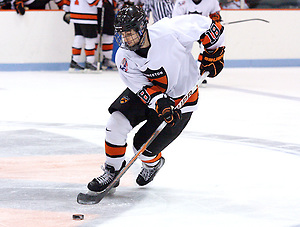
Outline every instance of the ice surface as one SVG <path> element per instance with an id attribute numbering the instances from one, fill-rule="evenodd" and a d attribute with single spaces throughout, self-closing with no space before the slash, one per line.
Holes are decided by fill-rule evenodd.
<path id="1" fill-rule="evenodd" d="M 138 160 L 122 179 L 117 191 L 94 206 L 82 206 L 76 203 L 77 192 L 84 191 L 88 182 L 100 173 L 100 166 L 105 159 L 104 150 L 105 125 L 109 117 L 107 109 L 111 103 L 122 91 L 125 87 L 116 72 L 104 72 L 100 74 L 70 74 L 66 72 L 0 72 L 0 190 L 0 226 L 47 226 L 146 226 L 261 227 L 295 227 L 300 225 L 300 68 L 225 68 L 219 77 L 208 80 L 208 87 L 200 89 L 200 105 L 183 134 L 162 153 L 167 161 L 152 183 L 143 188 L 136 186 L 135 179 L 140 169 L 140 164 Z M 135 130 L 128 137 L 127 159 L 132 157 L 131 143 Z M 72 220 L 72 213 L 85 213 L 85 221 L 76 221 Z"/>

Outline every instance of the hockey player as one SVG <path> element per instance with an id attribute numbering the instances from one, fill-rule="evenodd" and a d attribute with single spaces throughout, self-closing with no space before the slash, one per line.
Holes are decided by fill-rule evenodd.
<path id="1" fill-rule="evenodd" d="M 172 15 L 173 17 L 176 16 L 188 14 L 200 14 L 200 15 L 209 17 L 213 20 L 217 22 L 221 21 L 219 1 L 217 0 L 177 0 L 175 4 Z M 200 67 L 201 62 L 202 58 L 203 47 L 204 46 L 200 45 L 200 53 L 198 57 L 198 66 Z M 208 82 L 204 79 L 203 84 L 205 84 Z"/>
<path id="2" fill-rule="evenodd" d="M 49 4 L 50 0 L 12 0 L 11 2 L 13 10 L 14 8 L 18 14 L 23 15 L 25 14 L 25 9 L 46 9 L 46 5 Z M 58 7 L 59 8 L 61 9 L 64 3 L 63 0 L 54 0 L 54 1 Z"/>
<path id="3" fill-rule="evenodd" d="M 242 9 L 241 1 L 239 0 L 227 0 L 223 1 L 220 1 L 220 6 L 221 4 L 222 9 Z M 245 0 L 243 9 L 247 9 L 249 8 Z"/>
<path id="4" fill-rule="evenodd" d="M 4 9 L 2 10 L 8 9 L 12 9 L 12 6 L 11 1 L 13 0 L 0 0 L 0 10 Z"/>
<path id="5" fill-rule="evenodd" d="M 80 71 L 84 70 L 91 71 L 97 71 L 97 66 L 93 63 L 95 63 L 95 53 L 97 38 L 97 8 L 102 7 L 102 0 L 72 0 L 70 1 L 66 1 L 66 5 L 64 5 L 65 14 L 64 17 L 64 21 L 68 23 L 73 22 L 74 24 L 75 35 L 72 47 L 72 56 L 69 71 Z M 86 58 L 85 63 L 85 68 L 78 64 L 80 57 L 82 48 L 84 48 Z"/>
<path id="6" fill-rule="evenodd" d="M 175 4 L 173 11 L 172 16 L 175 16 L 189 14 L 200 14 L 200 15 L 209 17 L 215 21 L 217 22 L 221 22 L 220 9 L 221 11 L 218 0 L 177 0 Z"/>
<path id="7" fill-rule="evenodd" d="M 103 69 L 117 70 L 116 64 L 112 61 L 113 49 L 114 28 L 115 12 L 117 6 L 117 2 L 114 0 L 105 0 L 103 1 L 104 13 L 103 22 L 102 24 L 101 18 L 102 20 L 102 8 L 98 10 L 98 27 L 99 31 L 101 31 L 102 28 L 102 50 L 103 59 L 101 64 Z M 100 27 L 103 23 L 103 28 Z M 97 39 L 100 40 L 100 37 Z"/>
<path id="8" fill-rule="evenodd" d="M 116 17 L 115 25 L 116 39 L 120 46 L 116 54 L 116 62 L 120 76 L 127 87 L 108 109 L 111 115 L 106 127 L 105 149 L 106 157 L 103 175 L 93 179 L 88 185 L 88 189 L 94 192 L 101 192 L 110 184 L 119 172 L 125 165 L 125 154 L 127 143 L 127 134 L 140 123 L 144 122 L 135 135 L 133 141 L 133 148 L 135 153 L 146 142 L 163 120 L 168 124 L 156 138 L 139 157 L 142 162 L 142 168 L 136 180 L 137 185 L 143 186 L 152 181 L 154 177 L 164 164 L 165 160 L 162 156 L 161 151 L 177 138 L 189 121 L 193 112 L 197 108 L 198 90 L 192 95 L 181 110 L 173 108 L 181 99 L 198 81 L 200 74 L 191 52 L 194 41 L 201 41 L 205 48 L 200 72 L 209 71 L 211 77 L 217 76 L 223 68 L 224 42 L 224 34 L 222 25 L 213 21 L 209 18 L 198 15 L 187 15 L 170 19 L 164 18 L 147 28 L 146 14 L 140 6 L 129 6 L 120 10 Z M 117 182 L 116 187 L 120 184 Z"/>

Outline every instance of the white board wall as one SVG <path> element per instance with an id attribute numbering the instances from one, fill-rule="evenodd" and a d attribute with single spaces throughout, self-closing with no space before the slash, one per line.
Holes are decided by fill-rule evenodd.
<path id="1" fill-rule="evenodd" d="M 64 12 L 59 10 L 33 11 L 27 11 L 24 16 L 17 15 L 15 11 L 9 10 L 2 10 L 0 13 L 0 35 L 1 39 L 0 46 L 0 71 L 11 70 L 62 70 L 67 69 L 71 56 L 71 50 L 74 33 L 72 24 L 68 25 L 62 20 Z M 271 66 L 300 66 L 300 31 L 298 22 L 300 18 L 300 10 L 222 10 L 221 14 L 224 22 L 229 22 L 246 19 L 257 18 L 261 18 L 270 21 L 270 23 L 255 21 L 225 25 L 226 39 L 226 67 Z M 196 43 L 193 52 L 194 56 L 198 56 L 198 48 Z"/>

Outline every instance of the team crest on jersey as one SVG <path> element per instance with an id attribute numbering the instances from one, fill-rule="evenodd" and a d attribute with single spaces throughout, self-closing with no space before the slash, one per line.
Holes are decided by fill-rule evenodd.
<path id="1" fill-rule="evenodd" d="M 124 58 L 121 63 L 120 65 L 120 69 L 121 69 L 125 72 L 129 71 L 128 70 L 128 63 L 126 59 L 127 58 Z"/>
<path id="2" fill-rule="evenodd" d="M 121 104 L 127 103 L 130 99 L 128 96 L 123 96 L 120 101 Z"/>

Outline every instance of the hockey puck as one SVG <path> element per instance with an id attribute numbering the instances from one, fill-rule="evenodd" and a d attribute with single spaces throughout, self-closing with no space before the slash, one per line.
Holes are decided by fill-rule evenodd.
<path id="1" fill-rule="evenodd" d="M 84 219 L 84 215 L 82 214 L 73 214 L 73 220 L 83 220 Z"/>

